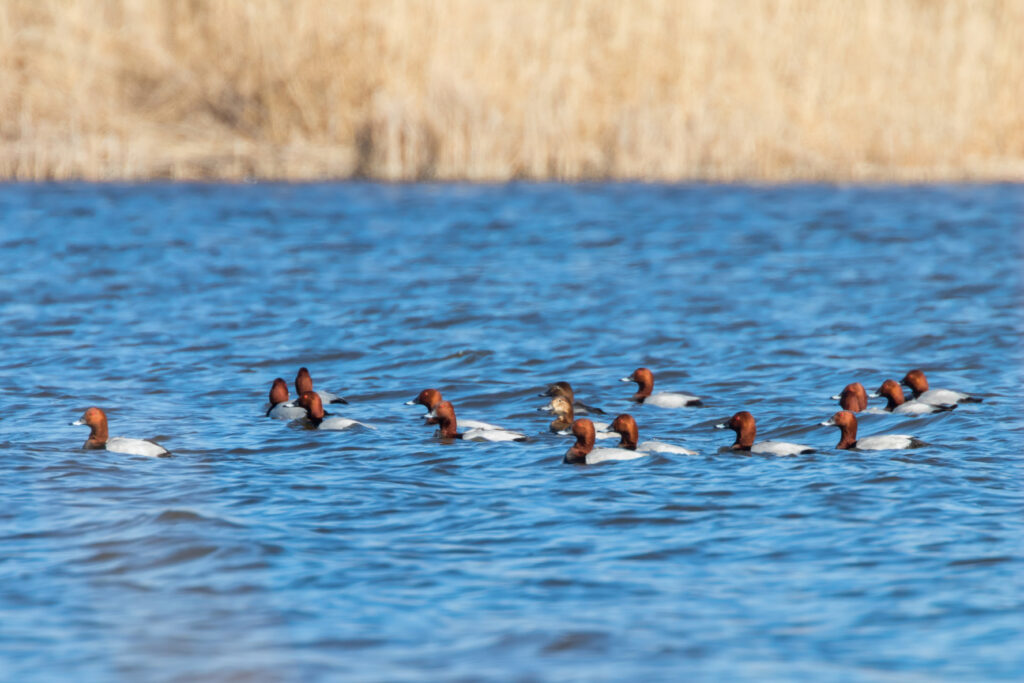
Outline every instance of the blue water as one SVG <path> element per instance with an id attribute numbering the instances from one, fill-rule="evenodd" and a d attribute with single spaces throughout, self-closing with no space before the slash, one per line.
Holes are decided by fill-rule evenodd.
<path id="1" fill-rule="evenodd" d="M 1024 422 L 1021 418 L 1024 240 L 1024 188 L 1010 185 L 873 188 L 602 185 L 339 185 L 0 185 L 0 387 L 4 398 L 0 429 L 0 677 L 13 681 L 582 680 L 966 680 L 1024 678 Z M 908 433 L 932 445 L 904 452 L 837 452 L 838 430 L 817 425 L 837 409 L 829 397 L 853 380 L 873 389 L 919 366 L 935 386 L 971 391 L 986 400 L 927 418 L 862 415 L 859 434 Z M 637 417 L 642 435 L 700 450 L 698 457 L 668 456 L 588 467 L 561 464 L 569 440 L 547 432 L 538 391 L 554 380 L 570 380 L 582 400 Z M 318 388 L 343 393 L 351 403 L 340 412 L 377 428 L 317 433 L 261 414 L 273 377 L 293 378 L 299 365 L 309 366 Z M 529 443 L 439 443 L 406 401 L 427 386 L 441 389 L 460 414 L 528 431 Z M 756 414 L 760 436 L 809 444 L 820 452 L 782 460 L 717 452 L 733 438 L 711 426 L 743 408 Z M 113 435 L 156 438 L 174 457 L 150 459 L 80 449 L 88 430 L 67 425 L 91 404 L 107 410 Z M 672 411 L 629 404 L 633 387 L 617 381 L 641 365 L 654 370 L 658 389 L 696 392 L 707 407 Z"/>

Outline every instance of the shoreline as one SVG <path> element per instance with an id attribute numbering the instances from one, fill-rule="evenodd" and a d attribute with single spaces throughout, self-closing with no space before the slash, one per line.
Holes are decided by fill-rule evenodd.
<path id="1" fill-rule="evenodd" d="M 1020 55 L 1019 27 L 1024 25 L 1024 3 L 1008 0 L 929 2 L 898 0 L 721 3 L 714 0 L 584 0 L 515 2 L 355 0 L 338 5 L 317 0 L 175 3 L 111 0 L 98 6 L 85 0 L 51 3 L 11 0 L 0 8 L 0 180 L 337 180 L 506 182 L 513 180 L 582 180 L 752 182 L 1019 182 L 1024 180 L 1024 60 Z"/>

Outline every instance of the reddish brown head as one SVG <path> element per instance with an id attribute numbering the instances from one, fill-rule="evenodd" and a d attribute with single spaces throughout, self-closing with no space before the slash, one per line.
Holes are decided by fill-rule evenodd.
<path id="1" fill-rule="evenodd" d="M 918 397 L 929 389 L 929 385 L 925 375 L 921 369 L 914 369 L 907 373 L 900 383 L 910 388 L 915 398 Z"/>
<path id="2" fill-rule="evenodd" d="M 855 416 L 852 412 L 846 411 L 841 411 L 836 413 L 828 420 L 820 424 L 827 426 L 838 426 L 841 431 L 841 437 L 837 447 L 839 449 L 848 449 L 853 448 L 856 442 L 857 428 L 857 421 Z"/>
<path id="3" fill-rule="evenodd" d="M 623 381 L 632 381 L 638 383 L 638 391 L 633 395 L 632 400 L 640 402 L 652 393 L 654 382 L 653 373 L 645 367 L 637 368 L 630 376 L 623 378 Z"/>
<path id="4" fill-rule="evenodd" d="M 718 428 L 728 428 L 733 430 L 736 434 L 736 439 L 731 448 L 737 450 L 749 450 L 753 445 L 756 434 L 756 420 L 750 412 L 746 411 L 740 411 L 735 414 L 725 423 L 715 426 Z"/>
<path id="5" fill-rule="evenodd" d="M 454 409 L 452 405 L 449 401 L 442 401 L 431 411 L 430 416 L 435 419 L 439 425 L 439 435 L 443 438 L 458 438 L 457 421 Z"/>
<path id="6" fill-rule="evenodd" d="M 297 394 L 300 396 L 305 393 L 314 391 L 313 386 L 313 381 L 307 367 L 301 367 L 296 375 L 294 383 Z"/>
<path id="7" fill-rule="evenodd" d="M 585 463 L 586 455 L 593 449 L 595 440 L 595 428 L 591 420 L 584 418 L 576 420 L 572 426 L 572 433 L 577 438 L 576 442 L 565 454 L 564 462 L 569 463 Z"/>
<path id="8" fill-rule="evenodd" d="M 840 394 L 839 403 L 840 407 L 846 410 L 857 412 L 864 411 L 867 407 L 868 399 L 866 391 L 863 385 L 857 381 L 846 386 Z"/>
<path id="9" fill-rule="evenodd" d="M 99 407 L 91 407 L 86 410 L 78 421 L 72 423 L 72 425 L 85 425 L 91 427 L 90 436 L 82 446 L 86 449 L 103 449 L 108 439 L 108 427 L 106 415 Z"/>
<path id="10" fill-rule="evenodd" d="M 281 378 L 275 378 L 272 383 L 272 387 L 269 394 L 269 401 L 272 407 L 273 406 L 289 400 L 289 394 L 286 382 Z"/>
<path id="11" fill-rule="evenodd" d="M 306 410 L 308 417 L 313 424 L 317 425 L 324 419 L 325 415 L 321 399 L 318 394 L 312 391 L 307 391 L 300 395 L 298 401 L 298 405 Z"/>
<path id="12" fill-rule="evenodd" d="M 410 405 L 421 404 L 429 410 L 432 410 L 440 404 L 443 399 L 440 391 L 432 388 L 428 388 L 421 391 L 416 398 L 409 402 Z"/>
<path id="13" fill-rule="evenodd" d="M 886 379 L 876 393 L 880 396 L 887 398 L 886 410 L 891 411 L 905 402 L 904 394 L 900 385 L 895 381 L 891 379 Z"/>
<path id="14" fill-rule="evenodd" d="M 630 450 L 636 450 L 638 439 L 638 428 L 635 419 L 629 414 L 622 414 L 617 416 L 610 426 L 610 430 L 619 433 L 621 437 L 618 447 Z"/>

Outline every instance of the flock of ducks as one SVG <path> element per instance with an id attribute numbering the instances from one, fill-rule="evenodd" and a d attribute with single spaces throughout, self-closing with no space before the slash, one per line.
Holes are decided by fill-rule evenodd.
<path id="1" fill-rule="evenodd" d="M 548 425 L 551 432 L 575 437 L 575 442 L 564 455 L 564 463 L 591 464 L 613 460 L 630 460 L 653 453 L 697 455 L 695 451 L 659 441 L 640 442 L 636 420 L 628 412 L 619 415 L 609 422 L 597 422 L 577 415 L 603 415 L 605 411 L 577 400 L 569 382 L 560 381 L 550 385 L 540 395 L 551 399 L 538 410 L 554 413 L 555 419 Z M 887 400 L 885 408 L 868 408 L 868 393 L 859 381 L 848 385 L 832 400 L 838 400 L 841 410 L 820 425 L 839 427 L 841 435 L 837 449 L 882 450 L 914 448 L 927 445 L 913 436 L 889 434 L 857 438 L 857 412 L 919 415 L 954 410 L 958 403 L 983 401 L 964 393 L 943 389 L 930 389 L 923 371 L 916 369 L 907 373 L 901 382 L 888 379 L 869 397 L 881 397 Z M 292 402 L 285 379 L 275 378 L 272 384 L 264 414 L 271 418 L 300 421 L 309 428 L 321 430 L 342 430 L 357 426 L 372 429 L 370 425 L 326 412 L 323 405 L 348 404 L 342 396 L 314 389 L 310 372 L 304 367 L 298 371 L 294 383 L 298 398 Z M 443 440 L 502 441 L 527 441 L 525 434 L 490 423 L 456 417 L 452 403 L 445 400 L 437 389 L 427 388 L 405 404 L 425 406 L 425 424 L 437 426 L 436 436 Z M 106 414 L 98 407 L 90 407 L 74 425 L 87 425 L 92 430 L 83 448 L 146 456 L 170 456 L 165 448 L 149 440 L 109 437 Z M 750 412 L 740 411 L 715 428 L 734 430 L 735 442 L 725 450 L 766 455 L 788 456 L 815 452 L 810 446 L 778 441 L 756 441 L 756 420 Z M 653 393 L 654 375 L 648 368 L 639 368 L 621 381 L 637 383 L 638 389 L 630 399 L 638 404 L 671 409 L 704 406 L 699 397 L 684 393 L 666 392 Z M 594 447 L 597 439 L 620 439 L 614 448 Z M 905 399 L 901 384 L 910 388 L 913 398 Z"/>

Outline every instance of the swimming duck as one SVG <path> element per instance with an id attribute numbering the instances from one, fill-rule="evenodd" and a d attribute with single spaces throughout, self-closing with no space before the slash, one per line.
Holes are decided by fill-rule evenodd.
<path id="1" fill-rule="evenodd" d="M 457 429 L 458 424 L 452 404 L 448 401 L 442 401 L 427 415 L 437 420 L 439 427 L 436 435 L 443 439 L 461 439 L 469 441 L 488 441 L 492 442 L 505 441 L 526 441 L 527 437 L 523 434 L 502 428 L 478 428 L 470 429 L 463 433 L 459 433 Z"/>
<path id="2" fill-rule="evenodd" d="M 906 401 L 900 384 L 891 379 L 886 379 L 872 397 L 884 397 L 888 400 L 885 411 L 896 414 L 919 415 L 955 410 L 956 404 L 939 405 L 923 402 L 919 400 Z"/>
<path id="3" fill-rule="evenodd" d="M 560 381 L 549 385 L 546 390 L 538 395 L 552 397 L 561 396 L 567 399 L 573 405 L 574 411 L 583 414 L 605 414 L 605 411 L 597 407 L 587 405 L 581 401 L 575 399 L 574 392 L 570 384 L 564 381 Z"/>
<path id="4" fill-rule="evenodd" d="M 308 391 L 299 396 L 298 405 L 306 411 L 306 419 L 313 428 L 320 430 L 343 430 L 355 426 L 374 428 L 369 425 L 350 419 L 338 416 L 328 416 L 323 407 L 321 398 L 317 392 Z"/>
<path id="5" fill-rule="evenodd" d="M 99 407 L 90 407 L 85 411 L 80 419 L 70 424 L 74 426 L 85 425 L 91 427 L 90 436 L 83 445 L 83 449 L 90 450 L 106 450 L 112 452 L 124 454 L 154 457 L 170 456 L 170 452 L 155 442 L 148 440 L 108 436 L 108 424 L 106 414 Z"/>
<path id="6" fill-rule="evenodd" d="M 945 389 L 929 389 L 929 384 L 923 371 L 919 369 L 913 369 L 906 374 L 901 383 L 909 388 L 917 401 L 939 405 L 948 405 L 962 402 L 966 403 L 971 402 L 981 403 L 983 399 L 974 397 L 962 392 Z"/>
<path id="7" fill-rule="evenodd" d="M 686 455 L 697 455 L 697 452 L 678 446 L 656 441 L 647 441 L 638 444 L 638 429 L 635 419 L 629 414 L 621 414 L 610 424 L 610 431 L 617 433 L 622 437 L 617 447 L 624 449 L 650 453 L 666 453 Z"/>
<path id="8" fill-rule="evenodd" d="M 569 398 L 562 396 L 555 396 L 548 404 L 536 410 L 540 411 L 553 412 L 557 418 L 549 424 L 549 431 L 565 435 L 571 433 L 571 428 L 574 421 L 574 407 Z M 596 438 L 602 439 L 609 438 L 616 438 L 616 433 L 608 431 L 609 423 L 603 423 L 593 422 L 594 426 L 597 431 Z"/>
<path id="9" fill-rule="evenodd" d="M 428 388 L 421 391 L 415 398 L 404 403 L 407 405 L 413 405 L 420 404 L 427 408 L 428 412 L 425 416 L 425 424 L 437 424 L 438 420 L 429 416 L 429 412 L 433 410 L 444 401 L 440 391 L 432 388 Z M 502 430 L 503 428 L 490 423 L 475 420 L 459 418 L 459 424 L 463 427 L 469 429 Z"/>
<path id="10" fill-rule="evenodd" d="M 648 368 L 639 368 L 630 375 L 619 380 L 625 382 L 637 382 L 638 390 L 632 397 L 633 401 L 644 404 L 664 408 L 674 408 L 703 406 L 701 399 L 695 396 L 683 393 L 661 392 L 652 395 L 654 383 L 653 373 Z"/>
<path id="11" fill-rule="evenodd" d="M 735 414 L 726 422 L 714 425 L 716 429 L 732 429 L 736 434 L 736 439 L 730 448 L 736 451 L 749 452 L 753 454 L 783 456 L 790 456 L 816 452 L 811 447 L 787 442 L 765 441 L 754 443 L 754 439 L 756 435 L 756 420 L 749 411 L 740 411 Z"/>
<path id="12" fill-rule="evenodd" d="M 873 450 L 896 450 L 923 447 L 926 443 L 912 436 L 894 434 L 869 436 L 857 440 L 857 420 L 854 414 L 848 411 L 841 411 L 836 413 L 827 421 L 819 423 L 823 426 L 838 426 L 841 431 L 841 439 L 835 448 L 842 449 Z"/>

